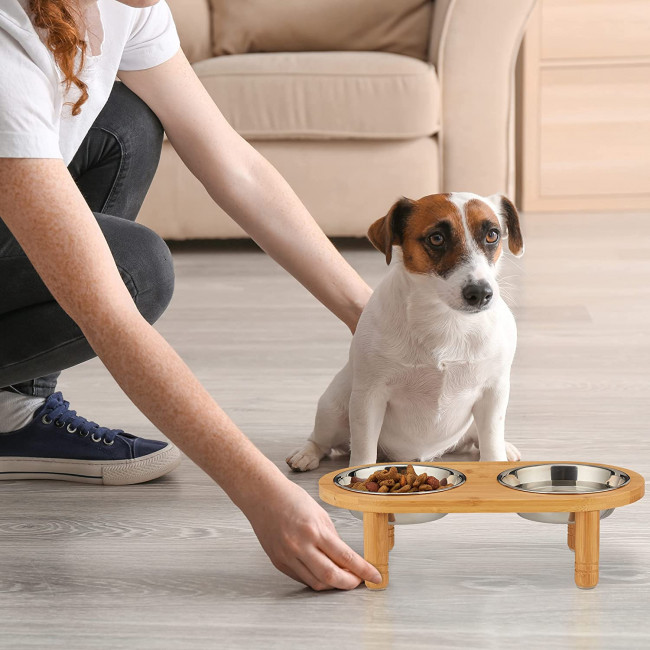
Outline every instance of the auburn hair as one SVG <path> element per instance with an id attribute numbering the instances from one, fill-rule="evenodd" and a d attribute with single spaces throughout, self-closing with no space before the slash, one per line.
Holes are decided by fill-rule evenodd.
<path id="1" fill-rule="evenodd" d="M 56 64 L 64 76 L 64 82 L 66 94 L 73 85 L 80 91 L 80 95 L 76 102 L 68 102 L 72 107 L 72 115 L 77 116 L 81 111 L 81 107 L 89 98 L 87 86 L 79 77 L 84 66 L 87 46 L 82 29 L 81 11 L 77 0 L 30 0 L 29 5 L 34 26 L 44 35 L 46 45 L 53 54 Z"/>

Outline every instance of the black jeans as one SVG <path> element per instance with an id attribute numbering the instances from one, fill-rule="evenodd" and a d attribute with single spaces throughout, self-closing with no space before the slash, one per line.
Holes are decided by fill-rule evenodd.
<path id="1" fill-rule="evenodd" d="M 163 129 L 158 119 L 145 103 L 122 84 L 116 83 L 106 105 L 96 120 L 68 168 L 103 232 L 123 280 L 141 314 L 151 323 L 156 321 L 170 302 L 174 285 L 174 273 L 171 255 L 165 242 L 151 230 L 135 221 L 158 165 L 162 145 Z M 4 222 L 0 218 L 0 387 L 10 387 L 24 394 L 46 397 L 54 392 L 60 371 L 96 356 L 80 329 L 53 298 Z M 50 255 L 57 256 L 56 241 L 52 241 Z"/>

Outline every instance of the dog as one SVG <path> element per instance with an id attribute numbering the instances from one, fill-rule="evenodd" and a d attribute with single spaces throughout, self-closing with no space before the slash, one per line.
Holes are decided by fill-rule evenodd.
<path id="1" fill-rule="evenodd" d="M 350 466 L 386 461 L 430 461 L 449 451 L 466 451 L 478 446 L 481 461 L 521 460 L 519 450 L 504 439 L 504 425 L 510 387 L 510 371 L 515 351 L 517 333 L 514 317 L 500 294 L 496 278 L 506 239 L 511 253 L 519 258 L 525 251 L 517 209 L 503 194 L 483 197 L 470 193 L 431 194 L 416 201 L 401 197 L 386 215 L 373 223 L 368 232 L 369 241 L 385 255 L 389 269 L 363 311 L 354 335 L 347 364 L 338 372 L 318 402 L 314 429 L 304 446 L 294 452 L 285 460 L 294 471 L 315 470 L 324 456 L 337 451 L 350 451 Z"/>

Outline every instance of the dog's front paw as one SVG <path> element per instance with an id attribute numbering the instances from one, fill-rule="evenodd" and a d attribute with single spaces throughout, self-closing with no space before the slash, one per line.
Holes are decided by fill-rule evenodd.
<path id="1" fill-rule="evenodd" d="M 521 454 L 517 448 L 512 444 L 505 440 L 506 454 L 508 461 L 521 461 Z"/>
<path id="2" fill-rule="evenodd" d="M 296 450 L 288 457 L 285 459 L 290 468 L 294 471 L 299 472 L 309 471 L 317 468 L 323 455 L 322 450 L 309 440 L 303 447 Z"/>

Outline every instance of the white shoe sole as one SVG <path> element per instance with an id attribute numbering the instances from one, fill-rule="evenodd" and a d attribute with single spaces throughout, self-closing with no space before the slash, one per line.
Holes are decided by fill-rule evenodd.
<path id="1" fill-rule="evenodd" d="M 170 443 L 164 448 L 151 454 L 136 458 L 116 461 L 97 461 L 48 458 L 10 457 L 0 458 L 0 480 L 45 479 L 109 485 L 129 485 L 153 480 L 170 472 L 180 464 L 182 456 L 177 447 Z"/>

